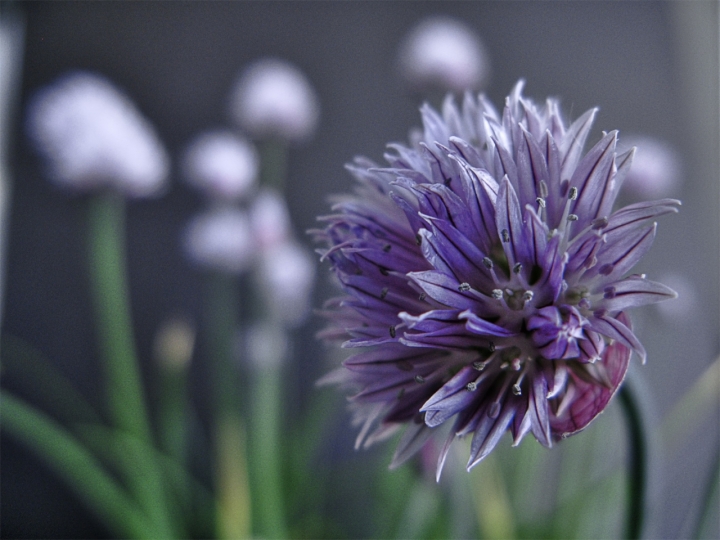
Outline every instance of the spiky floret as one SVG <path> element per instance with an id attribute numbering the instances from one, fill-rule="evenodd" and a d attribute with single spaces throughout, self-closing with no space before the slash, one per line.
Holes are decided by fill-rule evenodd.
<path id="1" fill-rule="evenodd" d="M 397 466 L 419 450 L 438 425 L 454 420 L 438 464 L 438 477 L 453 438 L 472 435 L 468 470 L 489 454 L 507 430 L 517 445 L 529 431 L 545 447 L 584 428 L 604 409 L 624 378 L 632 350 L 645 362 L 645 351 L 632 330 L 626 309 L 675 297 L 667 286 L 627 273 L 652 245 L 656 230 L 655 217 L 678 210 L 679 201 L 668 199 L 631 205 L 614 212 L 612 207 L 635 150 L 617 154 L 617 131 L 607 133 L 583 156 L 583 149 L 598 110 L 592 109 L 566 127 L 555 99 L 548 99 L 542 108 L 522 96 L 523 81 L 516 85 L 500 115 L 484 97 L 465 96 L 460 109 L 449 96 L 440 114 L 426 104 L 421 110 L 424 130 L 413 135 L 410 146 L 390 144 L 384 168 L 362 157 L 347 167 L 360 183 L 354 194 L 334 198 L 333 214 L 320 218 L 327 227 L 313 231 L 347 296 L 331 300 L 324 311 L 332 321 L 322 336 L 359 351 L 323 380 L 355 388 L 351 401 L 357 423 L 362 425 L 356 446 L 371 444 L 407 424 L 391 466 Z"/>

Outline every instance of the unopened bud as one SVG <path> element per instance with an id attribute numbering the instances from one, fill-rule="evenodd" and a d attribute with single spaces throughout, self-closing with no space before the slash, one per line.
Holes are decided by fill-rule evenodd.
<path id="1" fill-rule="evenodd" d="M 314 131 L 319 117 L 319 104 L 315 92 L 302 72 L 290 63 L 277 59 L 262 59 L 252 64 L 242 72 L 235 86 L 231 100 L 231 114 L 241 127 L 256 138 L 271 138 L 276 137 L 286 141 L 299 141 L 309 138 Z"/>
<path id="2" fill-rule="evenodd" d="M 208 196 L 222 200 L 238 199 L 246 195 L 253 186 L 256 180 L 259 166 L 259 158 L 253 145 L 248 141 L 230 132 L 223 131 L 202 134 L 192 142 L 185 157 L 184 166 L 184 173 L 190 183 L 205 192 Z"/>
<path id="3" fill-rule="evenodd" d="M 255 247 L 252 236 L 249 222 L 244 212 L 236 209 L 226 208 L 208 212 L 193 219 L 188 227 L 185 237 L 185 247 L 190 258 L 200 265 L 206 267 L 232 273 L 239 273 L 247 268 L 255 252 Z"/>
<path id="4" fill-rule="evenodd" d="M 489 76 L 489 61 L 483 46 L 478 37 L 468 26 L 457 20 L 446 17 L 432 17 L 425 20 L 409 33 L 401 46 L 399 60 L 401 72 L 410 85 L 419 89 L 436 88 L 445 91 L 462 91 L 481 88 Z"/>

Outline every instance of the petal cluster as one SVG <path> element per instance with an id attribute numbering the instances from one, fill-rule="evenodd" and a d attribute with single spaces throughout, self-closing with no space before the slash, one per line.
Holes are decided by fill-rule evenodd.
<path id="1" fill-rule="evenodd" d="M 542 107 L 522 96 L 522 80 L 513 90 L 500 114 L 485 98 L 465 95 L 461 108 L 448 96 L 440 113 L 426 105 L 421 108 L 423 127 L 407 145 L 391 144 L 383 166 L 361 157 L 347 167 L 359 182 L 354 194 L 335 197 L 332 214 L 320 218 L 326 227 L 313 232 L 346 295 L 329 301 L 324 312 L 332 321 L 322 336 L 354 350 L 341 368 L 324 379 L 353 388 L 351 402 L 360 430 L 357 446 L 380 440 L 405 425 L 392 465 L 397 466 L 422 447 L 440 424 L 451 426 L 438 463 L 438 476 L 453 439 L 472 436 L 468 469 L 484 458 L 508 431 L 517 445 L 528 432 L 545 446 L 584 428 L 603 410 L 623 380 L 632 350 L 645 360 L 645 351 L 633 331 L 625 310 L 676 296 L 670 288 L 629 272 L 650 247 L 656 233 L 655 217 L 678 210 L 679 201 L 668 199 L 631 205 L 613 212 L 613 205 L 635 151 L 617 152 L 618 132 L 605 133 L 589 151 L 583 152 L 597 111 L 590 110 L 568 125 L 560 115 L 558 101 L 549 98 Z"/>

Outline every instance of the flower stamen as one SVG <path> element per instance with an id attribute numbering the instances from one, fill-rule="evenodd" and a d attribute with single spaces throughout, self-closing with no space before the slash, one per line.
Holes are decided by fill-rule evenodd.
<path id="1" fill-rule="evenodd" d="M 495 286 L 499 288 L 500 287 L 500 283 L 494 269 L 494 262 L 487 256 L 483 258 L 483 265 L 489 270 Z"/>

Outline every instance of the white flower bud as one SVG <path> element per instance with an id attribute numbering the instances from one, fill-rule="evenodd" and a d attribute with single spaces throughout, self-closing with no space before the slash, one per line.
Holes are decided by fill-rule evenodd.
<path id="1" fill-rule="evenodd" d="M 666 143 L 650 137 L 642 136 L 629 136 L 624 138 L 619 145 L 619 150 L 628 149 L 635 145 L 636 149 L 631 166 L 624 181 L 622 190 L 640 199 L 657 199 L 670 196 L 677 192 L 680 182 L 681 170 L 680 159 L 675 149 Z"/>
<path id="2" fill-rule="evenodd" d="M 401 44 L 399 57 L 400 71 L 411 86 L 420 89 L 435 88 L 459 92 L 482 87 L 489 75 L 489 60 L 481 42 L 475 33 L 466 25 L 452 18 L 435 16 L 424 20 L 409 33 Z"/>
<path id="3" fill-rule="evenodd" d="M 315 276 L 315 266 L 314 259 L 305 249 L 293 242 L 285 242 L 263 252 L 261 256 L 258 271 L 258 278 L 267 302 L 273 315 L 287 324 L 293 326 L 302 323 L 309 311 L 310 305 L 310 297 Z"/>
<path id="4" fill-rule="evenodd" d="M 193 141 L 187 151 L 184 162 L 184 173 L 190 183 L 205 192 L 208 196 L 221 200 L 232 200 L 244 197 L 256 183 L 259 165 L 259 157 L 252 143 L 228 131 L 219 131 L 202 134 Z"/>
<path id="5" fill-rule="evenodd" d="M 233 208 L 223 208 L 210 211 L 194 218 L 189 225 L 185 235 L 185 247 L 190 258 L 200 265 L 205 267 L 232 273 L 239 273 L 246 269 L 251 262 L 255 252 L 249 221 L 244 212 Z"/>
<path id="6" fill-rule="evenodd" d="M 252 64 L 242 72 L 236 83 L 231 98 L 230 111 L 232 116 L 242 128 L 256 138 L 267 138 L 276 137 L 289 142 L 299 141 L 309 138 L 314 131 L 319 117 L 319 104 L 315 92 L 306 78 L 296 67 L 284 61 L 276 59 L 263 59 Z"/>
<path id="7" fill-rule="evenodd" d="M 153 128 L 129 100 L 104 78 L 90 73 L 76 72 L 63 77 L 54 84 L 38 92 L 29 105 L 27 129 L 29 134 L 42 154 L 47 158 L 52 179 L 60 184 L 83 190 L 101 187 L 113 188 L 127 195 L 141 197 L 158 194 L 165 185 L 169 167 L 169 159 Z"/>
<path id="8" fill-rule="evenodd" d="M 287 241 L 291 234 L 290 218 L 285 201 L 276 191 L 269 189 L 263 189 L 254 199 L 250 209 L 250 215 L 253 237 L 261 250 L 266 250 Z"/>

